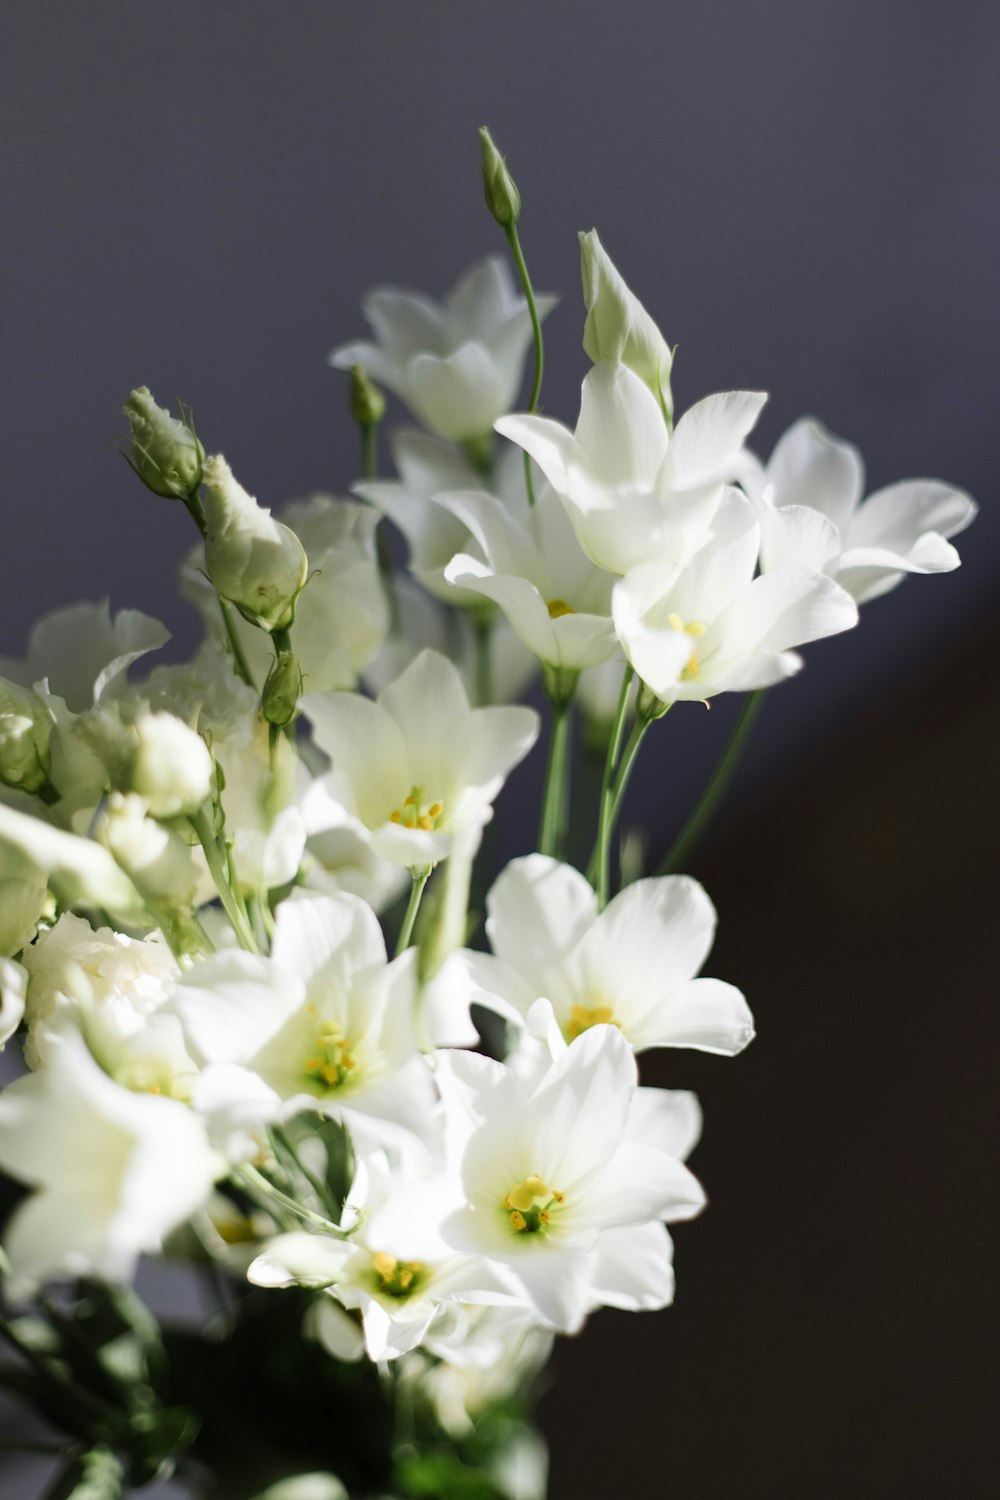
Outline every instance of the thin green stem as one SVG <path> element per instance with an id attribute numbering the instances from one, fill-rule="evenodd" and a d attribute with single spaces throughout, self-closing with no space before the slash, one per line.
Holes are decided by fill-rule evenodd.
<path id="1" fill-rule="evenodd" d="M 204 506 L 196 489 L 189 494 L 181 497 L 184 504 L 195 523 L 203 539 L 207 532 L 207 520 Z"/>
<path id="2" fill-rule="evenodd" d="M 505 228 L 506 236 L 525 295 L 534 339 L 535 369 L 529 407 L 531 413 L 537 413 L 544 368 L 544 348 L 540 321 L 534 292 L 521 247 L 515 221 Z M 524 460 L 525 479 L 529 504 L 534 506 L 535 498 L 530 457 L 525 451 Z"/>
<path id="3" fill-rule="evenodd" d="M 289 1213 L 323 1230 L 327 1233 L 343 1238 L 345 1234 L 335 1223 L 301 1204 L 270 1182 L 268 1178 L 252 1166 L 245 1164 L 234 1171 L 233 1179 L 244 1186 L 254 1196 L 268 1200 L 280 1205 Z"/>
<path id="4" fill-rule="evenodd" d="M 369 423 L 361 426 L 362 460 L 363 476 L 365 480 L 376 480 L 378 468 L 377 427 L 375 423 Z"/>
<path id="5" fill-rule="evenodd" d="M 540 826 L 538 848 L 541 854 L 562 858 L 567 806 L 567 781 L 570 762 L 572 698 L 552 699 L 550 733 Z"/>
<path id="6" fill-rule="evenodd" d="M 212 829 L 208 815 L 203 810 L 190 816 L 188 820 L 202 847 L 210 873 L 224 908 L 233 926 L 239 943 L 245 950 L 256 953 L 258 948 L 243 902 L 231 881 L 231 872 L 228 852 L 220 848 L 220 841 Z"/>
<path id="7" fill-rule="evenodd" d="M 424 890 L 432 869 L 428 867 L 423 869 L 411 871 L 412 876 L 410 896 L 396 945 L 395 956 L 397 957 L 409 947 L 417 914 L 419 909 Z"/>
<path id="8" fill-rule="evenodd" d="M 272 633 L 272 639 L 276 655 L 283 652 L 291 653 L 293 650 L 291 639 L 290 628 L 286 626 L 277 628 Z"/>
<path id="9" fill-rule="evenodd" d="M 273 1125 L 269 1131 L 273 1147 L 277 1148 L 275 1154 L 284 1156 L 305 1180 L 316 1194 L 318 1201 L 332 1212 L 334 1205 L 329 1185 L 323 1181 L 307 1167 L 293 1143 L 289 1139 L 283 1127 Z"/>
<path id="10" fill-rule="evenodd" d="M 218 601 L 229 645 L 233 655 L 235 672 L 249 687 L 256 689 L 251 670 L 238 634 L 231 605 L 219 595 Z"/>
<path id="11" fill-rule="evenodd" d="M 610 844 L 611 830 L 609 824 L 612 807 L 614 776 L 620 752 L 628 710 L 629 698 L 634 672 L 630 664 L 625 665 L 617 708 L 608 742 L 600 795 L 597 837 L 588 868 L 588 876 L 597 891 L 599 904 L 602 908 L 608 900 L 610 877 Z"/>
<path id="12" fill-rule="evenodd" d="M 728 787 L 743 747 L 764 700 L 764 689 L 757 689 L 746 698 L 720 757 L 694 808 L 655 872 L 660 875 L 674 872 L 683 868 Z"/>
<path id="13" fill-rule="evenodd" d="M 488 616 L 478 615 L 473 617 L 475 692 L 477 706 L 488 706 L 492 701 L 493 688 L 491 650 L 492 622 Z"/>

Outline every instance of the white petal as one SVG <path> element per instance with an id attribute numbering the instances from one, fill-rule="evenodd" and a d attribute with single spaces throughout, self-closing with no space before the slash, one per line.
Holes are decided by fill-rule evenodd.
<path id="1" fill-rule="evenodd" d="M 769 485 L 771 503 L 776 507 L 797 506 L 808 507 L 826 517 L 844 535 L 863 493 L 864 471 L 860 454 L 852 444 L 836 439 L 816 419 L 804 418 L 792 426 L 779 440 L 768 464 L 766 476 Z"/>
<path id="2" fill-rule="evenodd" d="M 655 1222 L 604 1231 L 597 1241 L 597 1262 L 593 1279 L 594 1294 L 600 1304 L 629 1311 L 654 1310 L 670 1305 L 674 1295 L 674 1276 L 672 1264 L 672 1244 L 668 1231 L 662 1223 Z"/>
<path id="3" fill-rule="evenodd" d="M 710 395 L 689 408 L 679 419 L 670 443 L 668 469 L 670 488 L 689 489 L 713 481 L 731 480 L 737 477 L 739 452 L 767 399 L 766 394 L 758 392 L 733 391 Z"/>
<path id="4" fill-rule="evenodd" d="M 532 978 L 540 978 L 574 949 L 597 916 L 596 894 L 585 877 L 572 867 L 540 854 L 533 854 L 510 862 L 495 882 L 487 898 L 487 933 L 493 951 L 516 971 Z"/>

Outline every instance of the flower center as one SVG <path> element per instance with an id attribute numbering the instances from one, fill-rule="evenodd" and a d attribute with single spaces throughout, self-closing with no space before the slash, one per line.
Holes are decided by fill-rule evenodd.
<path id="1" fill-rule="evenodd" d="M 695 639 L 705 634 L 708 627 L 704 622 L 696 621 L 684 623 L 680 615 L 672 612 L 668 617 L 668 623 L 671 629 L 679 633 L 683 633 Z M 692 650 L 687 663 L 681 674 L 681 680 L 685 681 L 693 679 L 698 675 L 699 667 L 696 651 Z"/>
<path id="2" fill-rule="evenodd" d="M 444 803 L 440 800 L 425 801 L 423 786 L 413 785 L 401 806 L 392 810 L 389 815 L 389 821 L 407 828 L 435 831 L 440 827 L 444 814 Z"/>
<path id="3" fill-rule="evenodd" d="M 560 618 L 575 613 L 574 608 L 561 598 L 555 598 L 548 602 L 547 607 L 549 615 L 553 619 Z"/>
<path id="4" fill-rule="evenodd" d="M 571 1042 L 595 1025 L 605 1024 L 619 1026 L 619 1023 L 615 1020 L 612 1007 L 607 1005 L 599 1005 L 590 1007 L 574 1003 L 570 1009 L 570 1020 L 563 1030 L 567 1040 Z"/>
<path id="5" fill-rule="evenodd" d="M 351 1043 L 333 1023 L 323 1023 L 303 1066 L 307 1080 L 314 1088 L 318 1086 L 321 1092 L 331 1092 L 338 1089 L 348 1082 L 357 1069 L 357 1062 L 353 1054 Z"/>
<path id="6" fill-rule="evenodd" d="M 424 1263 L 417 1261 L 403 1261 L 384 1251 L 378 1251 L 373 1256 L 373 1266 L 376 1282 L 376 1288 L 379 1294 L 399 1299 L 404 1299 L 412 1295 L 418 1288 L 425 1272 Z"/>
<path id="7" fill-rule="evenodd" d="M 513 1186 L 504 1198 L 502 1206 L 508 1217 L 509 1224 L 517 1234 L 545 1232 L 550 1225 L 552 1209 L 566 1200 L 564 1194 L 547 1186 L 538 1175 L 533 1174 Z"/>

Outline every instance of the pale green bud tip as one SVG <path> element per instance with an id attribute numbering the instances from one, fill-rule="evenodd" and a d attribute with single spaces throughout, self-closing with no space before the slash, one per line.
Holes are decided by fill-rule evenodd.
<path id="1" fill-rule="evenodd" d="M 350 407 L 352 416 L 360 428 L 369 428 L 375 426 L 384 417 L 386 402 L 384 395 L 378 386 L 373 382 L 360 364 L 355 364 L 351 369 Z"/>
<path id="2" fill-rule="evenodd" d="M 158 406 L 147 387 L 142 386 L 132 391 L 123 408 L 131 426 L 132 438 L 130 457 L 133 467 L 150 490 L 164 498 L 186 498 L 195 492 L 201 483 L 205 452 L 189 420 L 175 419 L 169 411 Z"/>
<path id="3" fill-rule="evenodd" d="M 145 713 L 134 725 L 135 745 L 129 789 L 143 797 L 153 818 L 170 818 L 189 815 L 197 811 L 210 795 L 214 769 L 211 755 L 202 737 L 176 716 L 165 712 Z"/>
<path id="4" fill-rule="evenodd" d="M 500 226 L 506 229 L 516 224 L 521 213 L 521 196 L 503 158 L 494 143 L 487 127 L 482 127 L 479 132 L 482 151 L 482 170 L 485 201 L 490 212 Z"/>
<path id="5" fill-rule="evenodd" d="M 303 687 L 303 677 L 298 656 L 294 652 L 282 651 L 277 655 L 264 685 L 261 702 L 264 718 L 269 724 L 282 728 L 291 723 L 298 715 L 298 703 Z"/>
<path id="6" fill-rule="evenodd" d="M 38 793 L 49 784 L 49 745 L 52 721 L 45 703 L 34 693 L 4 679 L 0 679 L 0 782 L 28 793 Z"/>
<path id="7" fill-rule="evenodd" d="M 300 540 L 290 528 L 279 523 L 238 483 L 224 457 L 217 455 L 207 459 L 204 468 L 205 509 L 206 515 L 205 556 L 208 575 L 220 595 L 234 604 L 248 621 L 269 632 L 288 627 L 294 619 L 296 600 L 308 578 L 308 559 Z"/>

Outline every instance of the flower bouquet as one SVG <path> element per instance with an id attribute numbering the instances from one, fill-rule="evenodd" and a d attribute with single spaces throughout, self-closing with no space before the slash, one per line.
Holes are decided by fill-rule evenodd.
<path id="1" fill-rule="evenodd" d="M 444 302 L 386 287 L 363 303 L 373 338 L 335 349 L 331 363 L 348 371 L 362 468 L 350 500 L 315 495 L 272 516 L 204 443 L 189 410 L 172 416 L 142 387 L 125 402 L 136 479 L 194 523 L 180 588 L 201 613 L 204 637 L 191 661 L 149 666 L 169 632 L 147 614 L 84 602 L 44 618 L 0 682 L 0 1032 L 21 1042 L 25 1067 L 0 1095 L 0 1164 L 11 1179 L 2 1239 L 4 1386 L 46 1423 L 37 1447 L 60 1454 L 50 1500 L 106 1500 L 173 1474 L 191 1495 L 233 1500 L 537 1499 L 546 1493 L 546 1453 L 532 1408 L 554 1336 L 578 1334 L 595 1309 L 659 1310 L 674 1297 L 670 1225 L 700 1212 L 704 1191 L 686 1163 L 701 1130 L 693 1094 L 640 1085 L 637 1054 L 665 1046 L 736 1055 L 754 1036 L 747 1000 L 730 982 L 701 974 L 713 941 L 715 909 L 683 865 L 766 691 L 801 668 L 796 647 L 855 626 L 859 608 L 903 579 L 958 566 L 950 538 L 974 518 L 973 501 L 947 484 L 917 479 L 865 496 L 860 454 L 810 419 L 796 423 L 764 464 L 746 445 L 765 396 L 741 390 L 706 397 L 675 417 L 672 349 L 592 232 L 580 236 L 588 371 L 575 429 L 542 414 L 543 321 L 554 300 L 534 293 L 519 238 L 520 194 L 486 131 L 482 133 L 484 196 L 511 252 L 473 267 Z M 670 710 L 724 692 L 747 695 L 727 750 L 674 848 L 648 870 L 623 820 L 634 761 Z M 185 1264 L 208 1298 L 208 1316 L 158 1317 L 132 1284 L 142 1256 Z M 548 747 L 539 815 L 506 818 L 521 853 L 498 866 L 493 803 L 540 736 Z M 380 467 L 386 387 L 420 423 L 391 435 L 392 471 Z M 546 712 L 517 704 L 539 676 Z M 528 356 L 534 365 L 527 410 L 515 412 Z"/>

